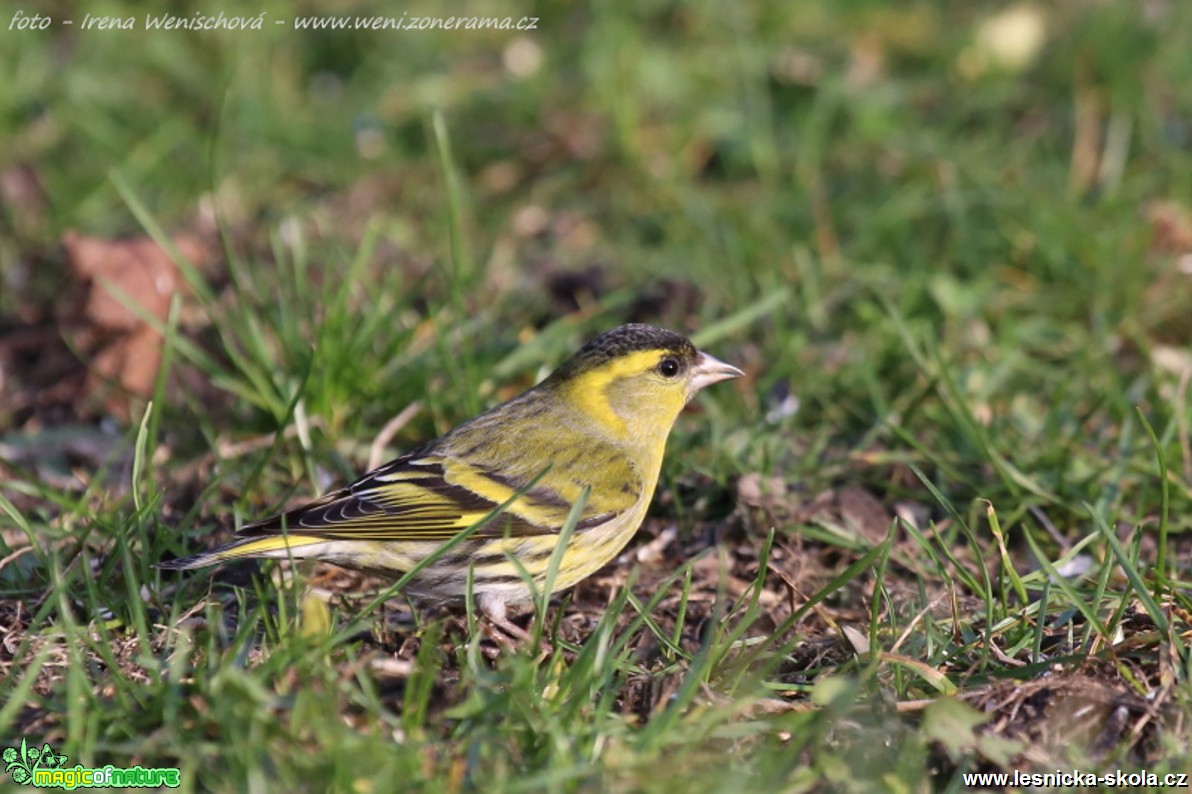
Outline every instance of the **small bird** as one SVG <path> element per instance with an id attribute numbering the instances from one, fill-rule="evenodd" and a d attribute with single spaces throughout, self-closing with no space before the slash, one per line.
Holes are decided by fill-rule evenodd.
<path id="1" fill-rule="evenodd" d="M 401 577 L 462 532 L 471 530 L 465 539 L 420 570 L 404 588 L 415 600 L 458 605 L 466 598 L 469 567 L 477 606 L 490 623 L 513 637 L 526 640 L 528 633 L 507 618 L 507 605 L 532 601 L 526 575 L 542 590 L 550 560 L 574 505 L 587 494 L 552 581 L 552 593 L 567 589 L 601 568 L 618 554 L 642 523 L 658 480 L 667 437 L 681 410 L 703 387 L 744 373 L 700 350 L 680 334 L 643 324 L 626 324 L 596 336 L 537 386 L 311 503 L 242 527 L 235 542 L 196 556 L 157 563 L 160 569 L 191 569 L 239 558 L 314 558 L 392 578 Z"/>

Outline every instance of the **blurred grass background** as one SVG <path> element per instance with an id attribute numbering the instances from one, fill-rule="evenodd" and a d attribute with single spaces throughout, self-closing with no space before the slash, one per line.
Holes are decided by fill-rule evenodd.
<path id="1" fill-rule="evenodd" d="M 167 452 L 132 489 L 108 497 L 49 484 L 32 469 L 8 470 L 5 544 L 30 535 L 138 556 L 129 564 L 113 553 L 98 575 L 101 584 L 152 580 L 147 564 L 236 515 L 246 518 L 361 471 L 367 445 L 387 419 L 417 400 L 423 408 L 392 443 L 407 449 L 532 382 L 590 333 L 630 318 L 708 334 L 709 349 L 750 371 L 748 385 L 702 398 L 703 412 L 680 425 L 663 476 L 674 495 L 657 514 L 692 516 L 692 470 L 721 486 L 758 472 L 809 498 L 842 483 L 862 483 L 886 506 L 918 500 L 947 515 L 907 467 L 913 464 L 965 513 L 978 497 L 996 504 L 1006 533 L 1040 533 L 1030 516 L 1042 510 L 1055 534 L 1039 541 L 1059 551 L 1095 531 L 1086 502 L 1111 525 L 1136 526 L 1134 560 L 1154 560 L 1160 509 L 1174 533 L 1192 527 L 1187 388 L 1192 328 L 1192 8 L 1181 2 L 831 2 L 514 4 L 474 0 L 451 9 L 456 16 L 537 17 L 537 31 L 296 31 L 295 16 L 443 16 L 437 4 L 265 3 L 241 10 L 178 2 L 173 13 L 266 14 L 262 31 L 144 31 L 144 12 L 129 3 L 39 5 L 53 21 L 46 32 L 11 30 L 17 6 L 0 14 L 0 199 L 0 332 L 68 324 L 73 280 L 61 240 L 70 229 L 108 239 L 154 231 L 195 233 L 214 252 L 202 276 L 212 292 L 182 319 L 172 372 L 186 387 L 161 385 L 153 419 Z M 313 722 L 315 736 L 282 728 L 287 780 L 301 780 L 300 746 L 362 741 L 348 761 L 385 752 L 401 775 L 490 776 L 504 786 L 532 772 L 533 786 L 663 785 L 648 767 L 671 746 L 732 747 L 731 730 L 697 722 L 628 738 L 597 719 L 590 747 L 634 747 L 578 760 L 565 749 L 508 760 L 491 749 L 509 738 L 483 719 L 492 741 L 393 755 L 381 734 L 333 730 Z M 176 684 L 160 685 L 114 715 L 48 721 L 81 757 L 135 757 L 146 734 L 193 735 L 168 719 L 184 708 Z M 0 585 L 48 622 L 67 621 L 46 596 L 74 583 L 40 552 L 0 569 Z M 176 469 L 230 440 L 267 434 L 291 424 L 296 411 L 317 420 L 314 439 L 287 438 L 247 460 L 222 459 L 200 484 L 180 486 Z M 503 713 L 531 674 L 512 661 L 495 689 L 478 666 L 463 704 L 430 729 L 457 738 L 469 718 Z M 96 423 L 106 410 L 84 393 L 57 413 L 0 408 L 0 440 L 12 446 L 58 423 Z M 303 724 L 302 710 L 264 695 L 251 674 L 237 680 L 222 719 L 264 732 L 260 703 Z M 790 784 L 782 743 L 769 736 L 733 759 L 761 781 Z M 233 770 L 261 775 L 262 758 L 209 735 L 195 758 L 235 758 Z M 925 779 L 931 740 L 890 739 L 905 749 L 912 789 Z M 26 358 L 6 360 L 0 390 L 41 389 Z M 814 755 L 818 782 L 832 781 L 857 740 Z M 82 14 L 135 17 L 137 31 L 80 30 Z M 556 738 L 578 729 L 537 711 L 523 723 Z M 1165 498 L 1142 416 L 1155 430 L 1170 476 Z M 338 682 L 334 693 L 369 715 L 383 706 Z M 104 607 L 135 626 L 138 600 L 103 598 Z M 317 766 L 329 784 L 354 785 L 354 768 Z M 427 730 L 414 707 L 395 717 L 407 737 Z M 1171 551 L 1172 578 L 1186 581 L 1187 552 Z M 692 752 L 676 756 L 694 776 L 710 771 Z M 52 714 L 67 694 L 49 686 L 41 706 Z M 829 713 L 808 736 L 836 736 Z M 210 638 L 210 663 L 233 650 Z M 267 666 L 303 657 L 290 647 Z M 777 527 L 797 537 L 798 520 Z"/>

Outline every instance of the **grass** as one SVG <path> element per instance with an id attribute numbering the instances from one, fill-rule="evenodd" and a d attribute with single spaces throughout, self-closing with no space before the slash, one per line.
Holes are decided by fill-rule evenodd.
<path id="1" fill-rule="evenodd" d="M 0 747 L 49 744 L 75 764 L 180 767 L 184 789 L 425 790 L 869 790 L 961 790 L 968 771 L 1183 771 L 1189 768 L 1188 601 L 1192 488 L 1188 395 L 1192 164 L 1186 7 L 1059 3 L 1046 11 L 1046 45 L 1025 65 L 997 68 L 978 31 L 998 5 L 811 3 L 538 7 L 539 33 L 240 33 L 0 32 L 10 89 L 0 100 L 4 194 L 0 231 Z M 630 318 L 678 328 L 750 377 L 706 392 L 674 431 L 651 516 L 624 558 L 530 617 L 557 652 L 491 654 L 473 616 L 414 609 L 383 582 L 325 567 L 246 563 L 209 573 L 163 574 L 151 563 L 223 541 L 233 527 L 363 472 L 380 428 L 414 405 L 382 450 L 408 450 L 536 381 L 592 333 Z M 166 320 L 149 317 L 166 342 L 156 385 L 119 422 L 77 375 L 93 363 L 69 299 L 77 288 L 59 241 L 69 228 L 97 236 L 196 234 L 211 256 L 182 268 L 189 288 Z M 21 333 L 57 338 L 62 372 L 22 351 Z M 526 13 L 475 0 L 466 13 Z"/>

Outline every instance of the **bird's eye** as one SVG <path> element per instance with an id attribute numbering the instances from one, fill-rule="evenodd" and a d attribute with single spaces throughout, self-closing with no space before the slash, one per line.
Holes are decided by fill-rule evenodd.
<path id="1" fill-rule="evenodd" d="M 663 377 L 672 378 L 676 376 L 680 370 L 679 362 L 675 358 L 668 357 L 663 359 L 658 366 L 658 371 Z"/>

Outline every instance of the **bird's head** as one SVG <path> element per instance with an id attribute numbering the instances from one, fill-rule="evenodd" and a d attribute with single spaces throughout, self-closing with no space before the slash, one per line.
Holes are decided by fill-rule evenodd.
<path id="1" fill-rule="evenodd" d="M 569 402 L 582 410 L 609 434 L 646 443 L 665 439 L 679 413 L 695 394 L 708 385 L 743 375 L 739 369 L 698 350 L 687 338 L 674 332 L 643 324 L 626 324 L 593 338 L 547 380 L 564 391 Z"/>

